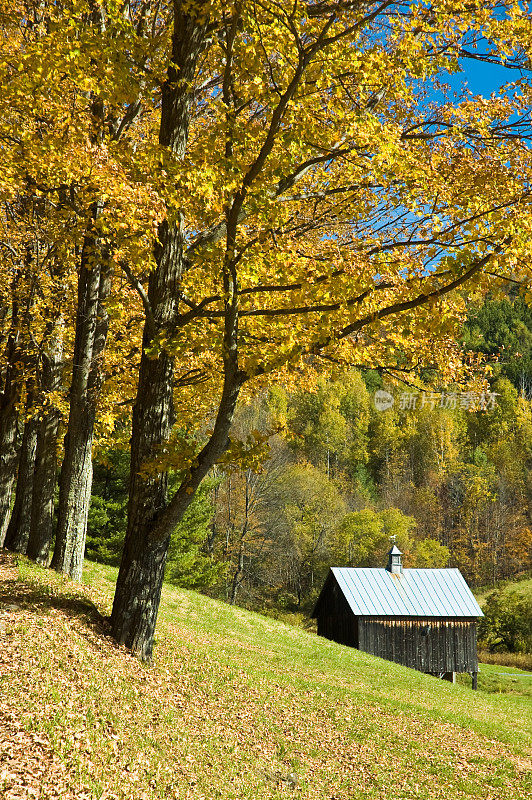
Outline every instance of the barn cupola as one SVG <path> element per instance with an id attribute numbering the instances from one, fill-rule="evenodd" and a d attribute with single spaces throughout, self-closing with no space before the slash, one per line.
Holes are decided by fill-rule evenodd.
<path id="1" fill-rule="evenodd" d="M 402 552 L 398 549 L 395 543 L 390 550 L 388 554 L 388 562 L 386 568 L 390 573 L 395 574 L 401 574 L 403 570 L 402 569 L 402 559 L 401 561 Z"/>

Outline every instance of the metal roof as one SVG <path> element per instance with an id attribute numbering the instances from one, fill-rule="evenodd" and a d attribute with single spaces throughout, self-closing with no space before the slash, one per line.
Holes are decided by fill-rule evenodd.
<path id="1" fill-rule="evenodd" d="M 383 568 L 331 568 L 332 573 L 343 593 L 351 609 L 356 616 L 391 616 L 476 618 L 484 615 L 458 569 L 404 569 L 401 574 L 394 574 Z"/>

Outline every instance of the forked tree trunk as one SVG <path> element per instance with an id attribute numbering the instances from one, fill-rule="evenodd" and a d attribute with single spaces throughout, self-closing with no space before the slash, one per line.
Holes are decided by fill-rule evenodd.
<path id="1" fill-rule="evenodd" d="M 172 359 L 164 352 L 155 359 L 147 359 L 143 353 L 139 378 L 138 394 L 133 412 L 133 420 L 127 530 L 113 605 L 112 618 L 113 632 L 118 641 L 133 649 L 144 661 L 151 658 L 153 637 L 159 604 L 170 536 L 152 537 L 152 530 L 159 514 L 166 506 L 167 474 L 142 475 L 142 466 L 150 456 L 154 455 L 156 446 L 168 439 L 172 424 L 172 387 L 173 369 Z"/>
<path id="2" fill-rule="evenodd" d="M 141 372 L 141 377 L 133 419 L 132 452 L 132 464 L 130 478 L 130 498 L 128 510 L 128 525 L 116 588 L 111 620 L 113 634 L 118 642 L 127 646 L 144 661 L 151 660 L 156 622 L 159 607 L 170 536 L 191 503 L 199 486 L 211 467 L 221 458 L 229 443 L 229 433 L 241 386 L 241 376 L 236 372 L 227 372 L 213 433 L 169 504 L 163 505 L 166 475 L 151 477 L 142 474 L 142 453 L 153 457 L 156 453 L 154 447 L 145 449 L 151 435 L 154 445 L 164 442 L 170 432 L 171 393 L 165 395 L 170 401 L 166 406 L 160 382 L 158 396 L 154 392 L 154 382 L 147 382 L 147 376 L 156 377 L 155 371 Z M 167 434 L 161 441 L 157 438 L 166 428 Z M 143 410 L 147 415 L 141 423 Z M 161 380 L 161 372 L 156 375 Z"/>
<path id="3" fill-rule="evenodd" d="M 166 506 L 167 494 L 167 474 L 142 474 L 143 465 L 157 454 L 158 449 L 169 437 L 173 421 L 173 388 L 174 370 L 173 359 L 164 349 L 155 357 L 148 357 L 146 350 L 156 335 L 173 327 L 177 312 L 177 288 L 186 265 L 184 232 L 182 216 L 179 212 L 177 222 L 160 226 L 158 243 L 155 249 L 156 268 L 150 277 L 148 292 L 151 314 L 145 325 L 137 395 L 133 411 L 128 516 L 128 523 L 111 618 L 113 633 L 116 639 L 130 648 L 145 661 L 150 659 L 170 536 L 168 527 L 157 530 L 157 524 Z M 184 155 L 187 142 L 197 60 L 204 45 L 205 23 L 199 24 L 182 13 L 176 3 L 172 46 L 172 62 L 163 88 L 159 140 L 161 145 L 172 150 L 177 159 Z M 192 498 L 186 496 L 183 513 Z"/>
<path id="4" fill-rule="evenodd" d="M 30 531 L 33 483 L 37 437 L 37 419 L 32 417 L 25 423 L 20 454 L 15 500 L 12 513 L 5 540 L 5 548 L 18 553 L 26 553 Z"/>
<path id="5" fill-rule="evenodd" d="M 27 555 L 41 565 L 48 566 L 50 548 L 53 536 L 53 519 L 54 499 L 57 480 L 57 442 L 60 417 L 59 411 L 55 407 L 46 408 L 46 395 L 58 389 L 61 383 L 62 351 L 62 339 L 60 335 L 56 341 L 43 356 L 41 375 L 41 387 L 44 396 L 45 410 L 38 424 L 37 441 L 33 487 L 30 533 L 27 551 Z"/>
<path id="6" fill-rule="evenodd" d="M 75 580 L 81 580 L 92 479 L 92 449 L 97 400 L 103 377 L 103 360 L 108 330 L 108 316 L 104 307 L 110 290 L 110 270 L 108 253 L 102 249 L 97 239 L 87 234 L 84 243 L 78 285 L 78 302 L 68 425 L 67 429 L 60 482 L 57 535 L 51 566 Z M 101 214 L 102 205 L 97 203 L 94 210 L 94 220 Z"/>

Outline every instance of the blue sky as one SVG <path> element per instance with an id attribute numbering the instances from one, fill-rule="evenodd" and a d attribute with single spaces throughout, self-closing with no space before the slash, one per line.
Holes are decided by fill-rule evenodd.
<path id="1" fill-rule="evenodd" d="M 480 94 L 487 97 L 501 86 L 508 82 L 518 80 L 521 76 L 519 70 L 514 69 L 510 69 L 500 66 L 472 59 L 464 59 L 463 64 L 464 72 L 452 75 L 450 75 L 447 81 L 454 89 L 459 89 L 462 83 L 466 83 L 469 90 L 475 95 Z"/>

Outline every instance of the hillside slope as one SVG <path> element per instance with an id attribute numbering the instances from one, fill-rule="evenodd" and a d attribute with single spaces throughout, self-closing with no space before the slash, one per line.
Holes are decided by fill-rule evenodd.
<path id="1" fill-rule="evenodd" d="M 529 598 L 532 594 L 532 578 L 527 577 L 503 582 L 496 587 L 498 589 L 510 592 L 514 592 Z M 475 598 L 482 607 L 488 596 L 495 590 L 495 587 L 485 587 L 474 591 Z"/>
<path id="2" fill-rule="evenodd" d="M 87 564 L 85 587 L 71 585 L 58 576 L 0 553 L 0 796 L 7 798 L 86 798 L 146 800 L 171 798 L 306 798 L 395 798 L 524 800 L 532 790 L 530 753 L 531 707 L 523 698 L 475 693 L 337 645 L 272 620 L 218 603 L 196 594 L 167 587 L 163 599 L 154 667 L 146 668 L 113 643 L 97 610 L 108 614 L 115 574 L 110 569 Z"/>

